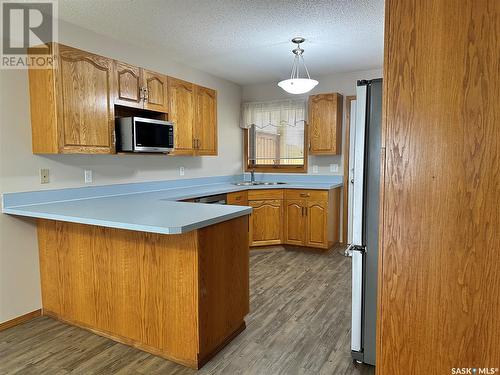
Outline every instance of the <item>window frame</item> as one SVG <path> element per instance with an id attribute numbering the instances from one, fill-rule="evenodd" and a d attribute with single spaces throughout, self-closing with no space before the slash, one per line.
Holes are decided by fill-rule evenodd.
<path id="1" fill-rule="evenodd" d="M 256 171 L 254 172 L 271 173 L 307 173 L 308 169 L 309 144 L 308 141 L 309 136 L 308 131 L 308 126 L 307 122 L 304 122 L 304 163 L 301 165 L 271 165 L 267 164 L 255 165 L 250 165 L 248 157 L 248 137 L 249 129 L 243 129 L 244 137 L 244 160 L 245 172 Z"/>

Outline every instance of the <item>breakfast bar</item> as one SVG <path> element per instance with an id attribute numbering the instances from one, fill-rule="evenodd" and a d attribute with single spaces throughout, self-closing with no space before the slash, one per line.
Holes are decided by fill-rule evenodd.
<path id="1" fill-rule="evenodd" d="M 253 208 L 246 205 L 189 203 L 192 198 L 252 189 L 281 192 L 282 184 L 264 184 L 258 185 L 235 183 L 244 176 L 225 176 L 197 179 L 3 194 L 3 212 L 12 215 L 36 218 L 37 222 L 43 314 L 193 368 L 198 369 L 245 328 L 244 318 L 249 312 L 249 218 Z M 311 183 L 287 178 L 286 189 L 316 189 L 328 191 L 339 185 L 337 181 L 321 180 Z"/>

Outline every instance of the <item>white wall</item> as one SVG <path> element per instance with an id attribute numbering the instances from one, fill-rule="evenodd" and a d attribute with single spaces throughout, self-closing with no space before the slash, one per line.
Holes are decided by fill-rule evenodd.
<path id="1" fill-rule="evenodd" d="M 27 71 L 21 70 L 0 72 L 0 112 L 0 192 L 10 192 L 83 186 L 83 170 L 88 168 L 94 170 L 94 184 L 99 185 L 116 183 L 159 180 L 178 178 L 178 167 L 185 166 L 185 178 L 203 176 L 236 174 L 242 172 L 242 135 L 238 127 L 241 98 L 241 88 L 235 84 L 174 62 L 168 52 L 128 45 L 124 42 L 107 38 L 66 23 L 60 23 L 59 41 L 65 44 L 130 63 L 216 89 L 218 93 L 218 119 L 219 157 L 172 157 L 145 155 L 126 156 L 106 155 L 97 156 L 75 155 L 36 156 L 31 153 L 31 136 Z M 36 232 L 34 221 L 0 214 L 0 323 L 41 307 Z M 38 172 L 41 167 L 50 169 L 50 184 L 40 185 Z"/>
<path id="2" fill-rule="evenodd" d="M 307 95 L 322 93 L 337 92 L 344 95 L 344 106 L 345 104 L 345 96 L 355 95 L 357 80 L 378 78 L 382 77 L 382 68 L 373 70 L 345 73 L 334 74 L 325 76 L 315 77 L 320 83 Z M 277 86 L 276 82 L 265 83 L 243 86 L 242 101 L 244 102 L 273 100 L 297 97 L 293 95 L 285 93 L 282 89 Z M 308 161 L 309 163 L 309 169 L 308 173 L 312 173 L 313 165 L 317 165 L 319 170 L 319 174 L 330 174 L 343 175 L 343 155 L 335 156 L 310 156 Z M 339 164 L 339 169 L 338 173 L 330 173 L 330 164 Z M 346 111 L 344 107 L 344 120 Z"/>

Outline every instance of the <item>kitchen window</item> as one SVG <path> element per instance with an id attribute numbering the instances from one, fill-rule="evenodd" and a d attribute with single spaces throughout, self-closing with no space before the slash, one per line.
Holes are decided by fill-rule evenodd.
<path id="1" fill-rule="evenodd" d="M 306 108 L 306 98 L 297 100 L 283 100 L 279 101 L 247 103 L 243 104 L 241 126 L 244 130 L 245 144 L 245 164 L 247 171 L 252 170 L 263 172 L 293 172 L 302 173 L 307 171 L 307 155 Z"/>

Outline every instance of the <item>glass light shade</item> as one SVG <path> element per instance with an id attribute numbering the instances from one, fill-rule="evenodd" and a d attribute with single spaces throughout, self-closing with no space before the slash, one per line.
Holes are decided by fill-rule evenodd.
<path id="1" fill-rule="evenodd" d="M 306 78 L 293 78 L 285 80 L 279 82 L 277 85 L 287 92 L 293 94 L 301 94 L 306 93 L 312 90 L 319 82 L 315 80 Z"/>

